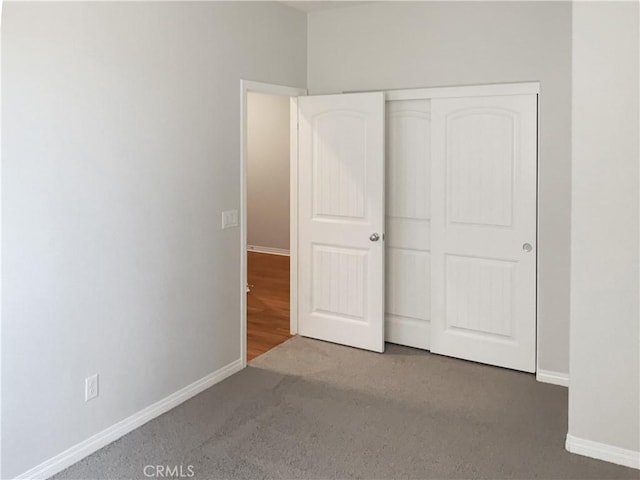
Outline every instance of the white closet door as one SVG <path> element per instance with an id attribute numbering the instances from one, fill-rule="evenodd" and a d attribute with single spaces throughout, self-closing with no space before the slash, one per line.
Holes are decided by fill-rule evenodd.
<path id="1" fill-rule="evenodd" d="M 536 233 L 537 95 L 514 95 L 487 97 L 436 99 L 432 101 L 432 253 L 432 298 L 431 339 L 433 352 L 474 361 L 531 372 L 535 372 L 536 319 Z"/>
<path id="2" fill-rule="evenodd" d="M 387 145 L 386 168 L 387 195 L 386 210 L 387 214 L 386 269 L 386 339 L 390 342 L 430 350 L 430 335 L 429 328 L 431 288 L 430 245 L 431 135 L 430 100 L 387 101 Z"/>
<path id="3" fill-rule="evenodd" d="M 302 97 L 298 99 L 299 117 L 299 331 L 301 335 L 379 352 L 384 352 L 384 99 L 383 93 L 367 93 Z"/>

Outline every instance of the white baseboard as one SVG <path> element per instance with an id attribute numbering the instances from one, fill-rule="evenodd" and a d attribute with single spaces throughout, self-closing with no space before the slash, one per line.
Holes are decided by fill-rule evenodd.
<path id="1" fill-rule="evenodd" d="M 243 367 L 242 360 L 239 359 L 229 364 L 140 411 L 66 450 L 50 459 L 16 477 L 16 480 L 25 479 L 31 480 L 48 478 L 58 473 L 105 446 L 191 398 L 242 369 Z"/>
<path id="2" fill-rule="evenodd" d="M 286 256 L 290 256 L 290 251 L 286 249 L 283 249 L 268 247 L 251 245 L 247 245 L 247 250 L 252 252 L 269 254 Z"/>
<path id="3" fill-rule="evenodd" d="M 546 370 L 538 369 L 536 374 L 536 378 L 539 382 L 552 384 L 562 386 L 569 387 L 569 375 L 565 373 L 550 371 Z"/>
<path id="4" fill-rule="evenodd" d="M 565 446 L 566 450 L 572 453 L 581 455 L 637 469 L 640 469 L 640 452 L 626 449 L 601 443 L 583 439 L 567 434 Z"/>

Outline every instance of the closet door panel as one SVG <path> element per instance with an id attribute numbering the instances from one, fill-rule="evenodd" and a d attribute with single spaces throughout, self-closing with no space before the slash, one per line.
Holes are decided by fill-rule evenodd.
<path id="1" fill-rule="evenodd" d="M 384 186 L 384 95 L 379 93 L 309 96 L 299 98 L 298 233 L 299 335 L 378 352 L 384 352 Z"/>
<path id="2" fill-rule="evenodd" d="M 481 97 L 433 99 L 432 104 L 432 231 L 432 352 L 530 372 L 535 371 L 536 321 L 536 255 L 537 95 L 507 95 Z"/>
<path id="3" fill-rule="evenodd" d="M 386 341 L 426 349 L 430 348 L 429 326 L 431 289 L 430 226 L 431 207 L 430 180 L 430 100 L 387 101 L 386 194 L 387 198 L 386 215 L 386 316 Z"/>

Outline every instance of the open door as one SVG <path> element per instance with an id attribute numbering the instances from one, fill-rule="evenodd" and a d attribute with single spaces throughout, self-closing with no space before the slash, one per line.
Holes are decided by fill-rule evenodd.
<path id="1" fill-rule="evenodd" d="M 379 352 L 384 352 L 384 246 L 384 93 L 369 93 L 299 97 L 298 170 L 298 255 L 299 269 L 298 330 L 300 335 Z"/>
<path id="2" fill-rule="evenodd" d="M 437 98 L 432 101 L 432 192 L 431 200 L 432 282 L 431 343 L 435 353 L 534 373 L 536 362 L 536 253 L 537 95 L 511 95 L 468 98 Z"/>

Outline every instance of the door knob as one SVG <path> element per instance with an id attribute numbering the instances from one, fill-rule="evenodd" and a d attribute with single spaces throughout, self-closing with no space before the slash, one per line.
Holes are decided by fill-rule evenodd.
<path id="1" fill-rule="evenodd" d="M 374 233 L 369 237 L 370 241 L 375 242 L 379 240 L 379 238 L 380 238 L 378 233 Z"/>
<path id="2" fill-rule="evenodd" d="M 531 244 L 529 243 L 524 243 L 522 247 L 524 252 L 527 253 L 531 252 L 533 248 Z"/>

